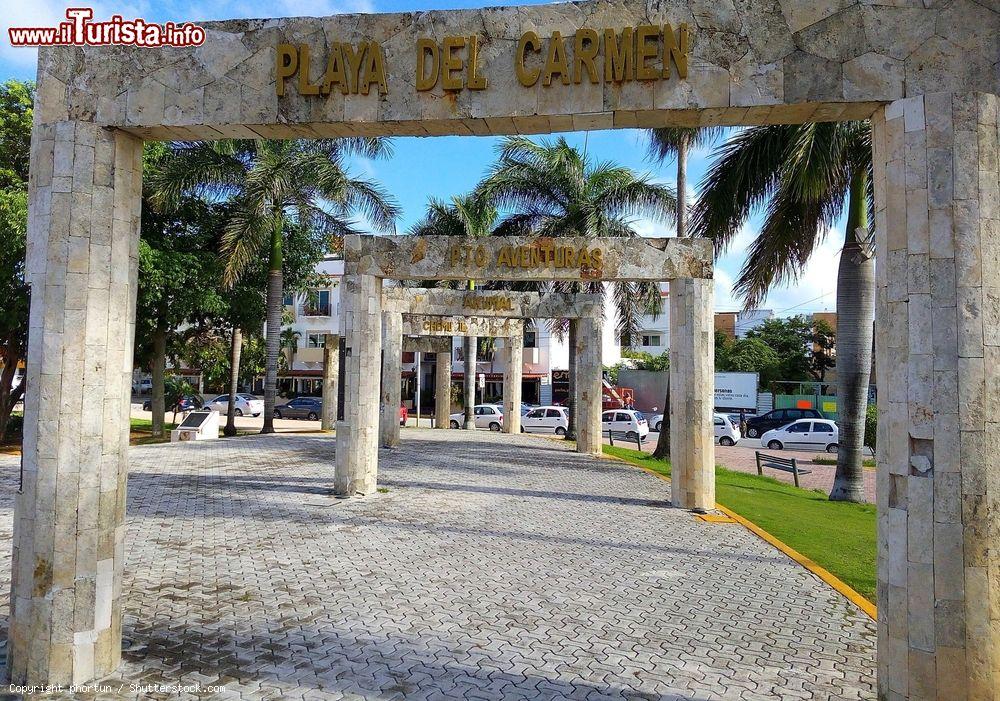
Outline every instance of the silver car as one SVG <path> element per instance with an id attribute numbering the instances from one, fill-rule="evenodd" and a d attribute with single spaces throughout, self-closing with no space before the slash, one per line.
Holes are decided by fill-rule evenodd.
<path id="1" fill-rule="evenodd" d="M 277 419 L 297 419 L 318 420 L 322 412 L 322 398 L 318 397 L 300 397 L 291 400 L 284 404 L 274 408 L 273 416 Z"/>

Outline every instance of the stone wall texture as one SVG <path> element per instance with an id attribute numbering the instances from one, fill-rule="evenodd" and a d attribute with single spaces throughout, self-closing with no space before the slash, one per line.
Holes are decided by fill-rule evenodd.
<path id="1" fill-rule="evenodd" d="M 121 578 L 124 556 L 124 524 L 137 264 L 142 142 L 128 134 L 101 129 L 90 123 L 63 122 L 56 125 L 36 125 L 32 138 L 27 273 L 32 289 L 29 356 L 25 412 L 22 493 L 18 496 L 15 519 L 8 670 L 15 684 L 37 679 L 58 685 L 85 681 L 112 672 L 120 661 Z"/>
<path id="2" fill-rule="evenodd" d="M 372 134 L 501 134 L 674 125 L 754 124 L 866 117 L 881 102 L 948 88 L 951 92 L 999 91 L 997 5 L 964 0 L 883 3 L 803 0 L 733 1 L 594 0 L 533 6 L 310 18 L 238 20 L 207 23 L 207 41 L 200 47 L 153 50 L 127 47 L 60 47 L 41 50 L 38 76 L 44 122 L 78 119 L 127 128 L 145 138 L 172 139 L 264 136 L 282 138 Z M 554 30 L 571 39 L 579 27 L 620 29 L 650 23 L 688 24 L 691 34 L 688 80 L 612 82 L 522 86 L 515 77 L 513 58 L 521 34 L 533 29 L 545 40 Z M 388 94 L 357 94 L 302 97 L 293 87 L 280 99 L 275 92 L 275 47 L 280 43 L 310 45 L 313 81 L 322 72 L 331 43 L 377 41 L 385 55 Z M 439 41 L 446 35 L 479 36 L 479 70 L 488 81 L 487 90 L 444 91 L 441 86 L 422 93 L 414 88 L 417 38 L 427 36 Z M 569 40 L 567 57 L 572 62 L 573 42 Z"/>
<path id="3" fill-rule="evenodd" d="M 715 508 L 715 473 L 713 416 L 714 400 L 714 338 L 713 287 L 708 280 L 678 280 L 671 283 L 669 296 L 670 352 L 670 443 L 672 499 L 674 505 L 682 508 L 710 510 Z"/>
<path id="4" fill-rule="evenodd" d="M 996 95 L 934 93 L 893 102 L 874 117 L 877 259 L 876 356 L 878 379 L 878 639 L 880 699 L 996 699 L 1000 684 L 1000 454 L 995 444 L 1000 431 L 1000 164 L 998 160 L 998 99 Z"/>

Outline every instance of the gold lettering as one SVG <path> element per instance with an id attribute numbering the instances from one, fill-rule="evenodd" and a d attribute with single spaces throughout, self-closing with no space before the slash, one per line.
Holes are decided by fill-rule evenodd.
<path id="1" fill-rule="evenodd" d="M 310 51 L 308 45 L 302 43 L 299 48 L 300 60 L 300 69 L 298 73 L 298 86 L 300 94 L 305 95 L 315 95 L 319 94 L 319 86 L 309 83 Z"/>
<path id="2" fill-rule="evenodd" d="M 322 93 L 326 95 L 332 91 L 333 85 L 338 85 L 342 94 L 348 94 L 349 90 L 349 85 L 345 69 L 343 52 L 339 42 L 336 42 L 331 45 L 324 81 L 322 88 Z"/>
<path id="3" fill-rule="evenodd" d="M 361 94 L 368 95 L 372 84 L 379 85 L 379 93 L 388 93 L 387 83 L 382 52 L 381 48 L 374 40 L 367 43 L 367 49 L 366 53 L 368 60 L 366 65 L 364 77 L 361 83 Z"/>
<path id="4" fill-rule="evenodd" d="M 602 249 L 598 248 L 594 248 L 591 252 L 591 264 L 594 269 L 598 270 L 602 269 L 603 265 L 603 253 Z"/>
<path id="5" fill-rule="evenodd" d="M 471 35 L 469 38 L 469 65 L 468 72 L 467 87 L 472 90 L 484 90 L 488 85 L 488 78 L 478 72 L 478 35 Z"/>
<path id="6" fill-rule="evenodd" d="M 640 25 L 636 30 L 636 47 L 635 70 L 637 80 L 656 80 L 659 76 L 659 71 L 653 66 L 648 65 L 649 58 L 655 59 L 659 52 L 660 27 L 653 25 Z M 656 39 L 654 43 L 650 43 L 649 39 Z"/>
<path id="7" fill-rule="evenodd" d="M 566 247 L 565 250 L 565 267 L 570 268 L 576 267 L 577 263 L 576 256 L 576 252 L 571 248 Z"/>
<path id="8" fill-rule="evenodd" d="M 462 322 L 458 322 L 457 326 L 458 328 L 458 332 L 462 333 L 466 333 L 468 330 L 468 325 L 464 321 Z M 449 327 L 449 331 L 451 330 Z M 450 328 L 450 323 L 449 326 Z"/>
<path id="9" fill-rule="evenodd" d="M 604 47 L 605 59 L 605 82 L 623 82 L 633 80 L 633 57 L 634 49 L 632 27 L 627 27 L 622 30 L 620 41 L 614 29 L 605 29 L 604 33 L 605 43 Z"/>
<path id="10" fill-rule="evenodd" d="M 529 246 L 524 245 L 519 247 L 520 263 L 520 267 L 527 268 L 531 266 L 531 250 Z"/>
<path id="11" fill-rule="evenodd" d="M 579 252 L 578 265 L 581 268 L 589 268 L 591 264 L 589 251 L 586 247 L 582 247 Z"/>
<path id="12" fill-rule="evenodd" d="M 467 42 L 465 37 L 446 36 L 443 40 L 441 77 L 442 87 L 446 90 L 461 90 L 463 86 L 461 76 L 455 76 L 454 73 L 462 71 L 464 64 L 463 58 L 455 53 L 455 50 L 463 48 Z"/>
<path id="13" fill-rule="evenodd" d="M 453 268 L 458 265 L 461 259 L 461 247 L 454 245 L 450 249 L 450 263 Z"/>
<path id="14" fill-rule="evenodd" d="M 561 76 L 562 83 L 567 86 L 570 82 L 570 74 L 564 41 L 559 31 L 554 31 L 550 37 L 542 84 L 547 87 L 551 84 L 553 76 L 557 75 Z"/>
<path id="15" fill-rule="evenodd" d="M 675 39 L 674 31 L 670 24 L 665 24 L 663 28 L 663 78 L 667 79 L 671 77 L 670 62 L 671 58 L 677 69 L 678 78 L 686 79 L 688 74 L 689 35 L 687 23 L 681 23 L 678 28 L 679 41 Z"/>
<path id="16" fill-rule="evenodd" d="M 590 82 L 594 84 L 599 83 L 600 77 L 595 60 L 599 50 L 599 35 L 595 30 L 588 28 L 581 28 L 575 33 L 574 56 L 573 84 L 581 84 L 583 68 L 585 68 Z"/>
<path id="17" fill-rule="evenodd" d="M 527 51 L 540 52 L 540 41 L 538 35 L 533 31 L 529 31 L 522 34 L 518 44 L 515 60 L 515 69 L 518 79 L 522 86 L 531 87 L 537 83 L 541 72 L 538 68 L 532 70 L 528 70 L 525 65 Z"/>
<path id="18" fill-rule="evenodd" d="M 480 245 L 475 252 L 475 265 L 480 268 L 486 267 L 488 259 L 487 253 L 484 247 Z"/>
<path id="19" fill-rule="evenodd" d="M 294 75 L 298 66 L 298 53 L 295 46 L 288 44 L 278 44 L 276 51 L 276 92 L 277 96 L 284 96 L 285 92 L 285 79 Z"/>
<path id="20" fill-rule="evenodd" d="M 437 84 L 440 65 L 440 57 L 437 43 L 430 38 L 422 37 L 417 40 L 417 57 L 415 86 L 417 91 L 424 91 L 432 89 Z M 429 75 L 426 69 L 428 54 L 431 60 L 431 69 Z"/>
<path id="21" fill-rule="evenodd" d="M 502 246 L 498 252 L 497 261 L 497 267 L 501 266 L 512 267 L 511 265 L 509 247 L 507 246 Z"/>
<path id="22" fill-rule="evenodd" d="M 347 42 L 342 45 L 348 71 L 348 78 L 350 81 L 350 92 L 353 94 L 359 94 L 360 76 L 364 53 L 364 44 L 357 48 Z"/>

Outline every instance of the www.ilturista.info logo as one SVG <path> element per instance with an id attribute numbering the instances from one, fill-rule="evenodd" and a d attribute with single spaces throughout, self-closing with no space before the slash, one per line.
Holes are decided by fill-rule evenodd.
<path id="1" fill-rule="evenodd" d="M 8 31 L 11 44 L 15 46 L 45 46 L 62 45 L 75 46 L 98 45 L 130 45 L 144 47 L 172 46 L 177 47 L 202 45 L 207 34 L 203 28 L 191 23 L 176 24 L 172 22 L 161 24 L 147 22 L 140 18 L 125 21 L 121 15 L 113 15 L 109 21 L 93 23 L 93 8 L 68 8 L 65 13 L 68 21 L 61 22 L 55 27 L 10 27 Z"/>

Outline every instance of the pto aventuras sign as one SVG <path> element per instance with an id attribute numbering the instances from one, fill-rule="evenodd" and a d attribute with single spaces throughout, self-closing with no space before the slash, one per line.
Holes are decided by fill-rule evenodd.
<path id="1" fill-rule="evenodd" d="M 683 23 L 675 30 L 670 24 L 598 29 L 583 27 L 567 37 L 556 30 L 544 38 L 534 31 L 523 32 L 510 58 L 511 69 L 523 87 L 578 84 L 586 81 L 592 84 L 668 80 L 675 74 L 680 79 L 687 79 L 690 44 L 688 25 Z M 357 42 L 332 42 L 326 50 L 325 70 L 312 72 L 315 52 L 309 44 L 278 44 L 275 57 L 276 93 L 282 97 L 290 85 L 301 95 L 327 95 L 334 91 L 344 94 L 388 93 L 387 62 L 383 48 L 375 41 L 364 40 Z M 414 65 L 410 68 L 415 91 L 429 91 L 439 86 L 446 91 L 485 90 L 490 86 L 480 62 L 481 37 L 474 34 L 467 36 L 446 36 L 442 40 L 426 37 L 417 38 Z"/>

